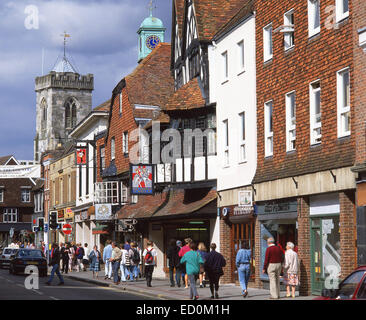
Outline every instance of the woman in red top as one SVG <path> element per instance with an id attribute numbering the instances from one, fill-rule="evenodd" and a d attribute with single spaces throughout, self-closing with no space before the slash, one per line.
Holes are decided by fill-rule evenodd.
<path id="1" fill-rule="evenodd" d="M 188 238 L 187 238 L 185 239 L 184 240 L 186 245 L 181 248 L 178 255 L 181 259 L 187 252 L 191 251 L 190 246 L 191 241 L 192 243 L 192 239 Z M 186 290 L 188 287 L 188 276 L 185 269 L 185 266 L 186 265 L 182 266 L 182 274 L 184 274 L 185 286 Z"/>

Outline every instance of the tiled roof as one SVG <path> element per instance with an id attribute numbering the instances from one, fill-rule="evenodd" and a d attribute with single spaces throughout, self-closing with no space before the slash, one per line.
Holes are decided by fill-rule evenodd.
<path id="1" fill-rule="evenodd" d="M 167 43 L 161 43 L 144 59 L 130 75 L 126 76 L 126 88 L 128 93 L 129 101 L 132 105 L 138 104 L 141 105 L 152 105 L 161 107 L 165 105 L 167 100 L 174 91 L 174 80 L 171 74 L 170 69 L 171 46 Z"/>
<path id="2" fill-rule="evenodd" d="M 155 117 L 145 125 L 144 129 L 146 130 L 152 127 L 152 122 L 155 121 L 160 122 L 160 124 L 169 124 L 170 122 L 170 116 L 165 113 L 161 112 L 159 115 L 160 116 Z"/>
<path id="3" fill-rule="evenodd" d="M 229 31 L 238 24 L 246 17 L 251 13 L 253 12 L 254 8 L 254 0 L 244 0 L 246 1 L 242 1 L 242 6 L 238 13 L 234 16 L 225 24 L 220 28 L 215 36 L 215 38 L 219 38 L 220 37 L 224 34 Z"/>
<path id="4" fill-rule="evenodd" d="M 196 77 L 183 86 L 172 95 L 167 103 L 165 110 L 169 111 L 176 110 L 188 110 L 193 109 L 200 108 L 205 106 L 205 100 L 203 99 L 201 90 L 198 82 L 198 78 Z"/>
<path id="5" fill-rule="evenodd" d="M 0 165 L 5 165 L 12 156 L 13 155 L 10 155 L 6 156 L 0 157 Z"/>
<path id="6" fill-rule="evenodd" d="M 213 189 L 209 190 L 205 189 L 180 189 L 178 190 L 171 190 L 169 199 L 168 203 L 157 212 L 151 216 L 155 217 L 161 217 L 177 215 L 183 215 L 193 213 L 201 209 L 207 205 L 211 203 L 217 199 L 217 192 Z"/>
<path id="7" fill-rule="evenodd" d="M 194 5 L 196 13 L 198 31 L 200 40 L 210 41 L 213 37 L 221 28 L 223 26 L 229 22 L 239 11 L 242 8 L 244 0 L 193 0 Z"/>
<path id="8" fill-rule="evenodd" d="M 163 205 L 167 198 L 167 194 L 165 191 L 164 193 L 151 196 L 141 196 L 137 204 L 131 204 L 123 206 L 118 212 L 118 219 L 130 219 L 147 218 L 151 217 L 153 213 L 157 211 Z"/>
<path id="9" fill-rule="evenodd" d="M 137 204 L 132 204 L 122 207 L 118 213 L 118 219 L 146 219 L 150 218 L 183 215 L 193 213 L 203 208 L 217 199 L 217 194 L 216 190 L 201 189 L 193 190 L 195 189 L 187 190 L 179 189 L 181 190 L 173 190 L 152 196 L 141 196 Z"/>
<path id="10" fill-rule="evenodd" d="M 110 106 L 111 100 L 110 98 L 109 100 L 94 108 L 93 111 L 107 111 L 107 113 L 110 109 Z"/>

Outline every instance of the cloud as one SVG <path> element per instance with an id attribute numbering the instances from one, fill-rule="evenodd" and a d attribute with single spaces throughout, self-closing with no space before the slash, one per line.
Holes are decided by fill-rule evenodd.
<path id="1" fill-rule="evenodd" d="M 136 33 L 141 23 L 148 14 L 147 0 L 17 0 L 15 1 L 1 1 L 0 6 L 0 117 L 0 154 L 14 154 L 21 158 L 33 159 L 33 139 L 35 135 L 35 103 L 34 82 L 36 77 L 42 75 L 42 48 L 45 52 L 44 67 L 44 72 L 48 73 L 53 67 L 58 57 L 62 52 L 63 39 L 60 35 L 65 31 L 72 35 L 67 44 L 67 52 L 81 74 L 93 73 L 95 78 L 95 90 L 93 94 L 93 103 L 94 107 L 110 98 L 112 90 L 122 77 L 131 72 L 137 66 L 137 49 L 138 37 Z M 162 19 L 167 29 L 166 36 L 166 41 L 170 41 L 171 7 L 171 0 L 157 0 L 158 7 L 154 15 Z M 25 26 L 25 21 L 30 12 L 25 13 L 25 8 L 31 5 L 36 6 L 39 13 L 39 29 L 28 30 Z"/>

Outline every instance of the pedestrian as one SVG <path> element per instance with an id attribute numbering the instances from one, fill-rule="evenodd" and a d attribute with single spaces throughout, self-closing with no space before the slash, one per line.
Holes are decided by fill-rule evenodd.
<path id="1" fill-rule="evenodd" d="M 133 254 L 133 252 L 130 248 L 129 250 L 125 249 L 127 246 L 128 245 L 124 244 L 122 246 L 122 254 L 120 267 L 121 273 L 121 278 L 122 282 L 124 282 L 128 280 L 131 281 L 133 281 L 133 276 L 131 272 L 131 262 Z"/>
<path id="2" fill-rule="evenodd" d="M 297 254 L 294 250 L 295 245 L 291 242 L 287 242 L 285 256 L 285 263 L 284 267 L 285 279 L 287 293 L 286 297 L 290 297 L 291 296 L 290 291 L 290 287 L 292 292 L 292 297 L 295 298 L 295 293 L 296 287 L 299 283 L 298 279 L 299 265 L 298 255 Z"/>
<path id="3" fill-rule="evenodd" d="M 147 283 L 147 287 L 152 287 L 151 283 L 152 281 L 152 276 L 154 269 L 157 265 L 157 253 L 155 249 L 153 248 L 154 242 L 149 240 L 148 242 L 147 240 L 147 246 L 143 253 L 144 260 L 145 264 L 145 276 Z"/>
<path id="4" fill-rule="evenodd" d="M 58 285 L 63 285 L 64 283 L 63 277 L 62 276 L 59 270 L 60 262 L 60 251 L 57 244 L 55 242 L 52 247 L 51 253 L 50 258 L 51 256 L 51 262 L 50 260 L 49 266 L 52 266 L 52 269 L 51 274 L 49 280 L 45 283 L 50 286 L 53 280 L 55 272 L 60 281 Z"/>
<path id="5" fill-rule="evenodd" d="M 86 242 L 84 245 L 84 256 L 82 262 L 84 267 L 83 270 L 86 271 L 87 271 L 87 267 L 89 264 L 89 257 L 90 251 L 88 247 L 88 245 Z"/>
<path id="6" fill-rule="evenodd" d="M 113 274 L 113 278 L 114 284 L 118 285 L 120 282 L 118 272 L 120 265 L 122 255 L 122 251 L 120 250 L 115 242 L 113 242 L 111 243 L 112 251 L 111 257 L 109 260 L 112 264 Z"/>
<path id="7" fill-rule="evenodd" d="M 73 243 L 69 244 L 69 272 L 72 272 L 73 270 L 73 266 L 75 254 L 75 250 L 73 245 L 71 244 Z"/>
<path id="8" fill-rule="evenodd" d="M 169 260 L 169 271 L 170 277 L 171 287 L 175 287 L 174 276 L 174 268 L 176 274 L 175 278 L 177 283 L 177 286 L 180 287 L 180 273 L 181 275 L 180 268 L 180 263 L 179 252 L 180 248 L 177 245 L 175 240 L 171 239 L 170 243 L 167 249 L 166 255 Z"/>
<path id="9" fill-rule="evenodd" d="M 183 241 L 185 241 L 185 246 L 182 247 L 179 252 L 179 257 L 182 258 L 185 254 L 191 250 L 190 248 L 190 244 L 192 241 L 192 239 L 191 238 L 187 238 Z M 183 273 L 184 275 L 185 289 L 188 289 L 188 276 L 186 272 L 186 266 L 181 262 L 182 275 Z"/>
<path id="10" fill-rule="evenodd" d="M 204 262 L 201 256 L 197 250 L 197 245 L 192 241 L 191 240 L 189 247 L 190 247 L 190 251 L 186 252 L 183 256 L 181 260 L 181 263 L 186 263 L 186 273 L 189 279 L 190 283 L 190 299 L 198 300 L 200 298 L 199 297 L 196 286 L 196 277 L 198 277 L 200 270 L 200 266 L 204 264 Z"/>
<path id="11" fill-rule="evenodd" d="M 275 245 L 274 237 L 268 237 L 267 242 L 268 248 L 266 249 L 264 265 L 263 267 L 262 274 L 267 273 L 269 277 L 270 283 L 270 299 L 280 299 L 280 276 L 282 269 L 282 264 L 284 260 L 284 256 L 282 251 L 279 247 Z"/>
<path id="12" fill-rule="evenodd" d="M 111 240 L 107 240 L 106 243 L 106 245 L 103 251 L 103 261 L 105 265 L 105 279 L 107 279 L 111 280 L 112 274 L 112 264 L 110 261 L 110 260 L 112 256 L 112 251 L 113 249 L 111 245 Z"/>
<path id="13" fill-rule="evenodd" d="M 100 266 L 101 254 L 98 249 L 96 245 L 94 245 L 93 249 L 90 253 L 88 257 L 89 257 L 90 265 L 90 271 L 94 272 L 93 273 L 93 278 L 98 278 L 98 273 L 100 270 Z"/>
<path id="14" fill-rule="evenodd" d="M 198 245 L 198 251 L 200 254 L 204 262 L 205 262 L 207 255 L 208 255 L 206 247 L 204 243 L 202 242 L 201 241 Z M 202 288 L 206 285 L 204 285 L 205 278 L 205 274 L 204 272 L 200 272 L 199 277 L 200 284 L 200 288 Z"/>
<path id="15" fill-rule="evenodd" d="M 245 240 L 244 239 L 241 243 L 241 247 L 238 251 L 236 257 L 236 265 L 238 272 L 239 281 L 242 289 L 242 292 L 243 298 L 247 297 L 248 293 L 248 284 L 250 276 L 251 267 L 250 262 L 251 264 L 251 251 L 249 247 L 249 242 Z"/>
<path id="16" fill-rule="evenodd" d="M 204 266 L 205 271 L 209 278 L 211 295 L 211 299 L 219 299 L 218 290 L 219 292 L 219 283 L 220 277 L 224 274 L 223 269 L 226 265 L 226 261 L 224 257 L 219 253 L 216 250 L 217 247 L 215 243 L 210 244 L 211 251 L 207 255 L 206 260 Z"/>
<path id="17" fill-rule="evenodd" d="M 140 252 L 138 249 L 137 244 L 136 242 L 132 242 L 131 245 L 131 249 L 133 253 L 132 258 L 132 268 L 131 272 L 133 276 L 133 280 L 136 281 L 138 279 L 140 271 L 139 265 L 141 261 L 141 257 Z"/>
<path id="18" fill-rule="evenodd" d="M 77 266 L 78 272 L 81 272 L 84 268 L 82 261 L 85 253 L 83 248 L 81 244 L 82 243 L 78 243 L 75 255 L 76 253 L 77 262 Z"/>
<path id="19" fill-rule="evenodd" d="M 70 245 L 68 244 L 66 244 L 61 251 L 62 265 L 62 273 L 68 274 L 69 266 L 69 261 L 70 249 Z"/>

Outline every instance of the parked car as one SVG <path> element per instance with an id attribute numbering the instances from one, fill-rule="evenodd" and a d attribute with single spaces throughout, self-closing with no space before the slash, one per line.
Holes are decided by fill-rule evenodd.
<path id="1" fill-rule="evenodd" d="M 321 296 L 314 299 L 315 300 L 366 300 L 366 266 L 361 266 L 354 271 L 339 284 L 338 289 L 323 289 Z"/>
<path id="2" fill-rule="evenodd" d="M 9 273 L 11 274 L 24 273 L 26 266 L 38 266 L 38 273 L 41 278 L 47 276 L 47 260 L 41 250 L 33 249 L 19 249 L 15 255 L 12 255 L 9 268 Z"/>
<path id="3" fill-rule="evenodd" d="M 19 250 L 17 249 L 7 247 L 3 249 L 3 251 L 0 256 L 0 268 L 9 267 L 10 263 L 11 256 L 17 254 L 15 253 Z"/>

